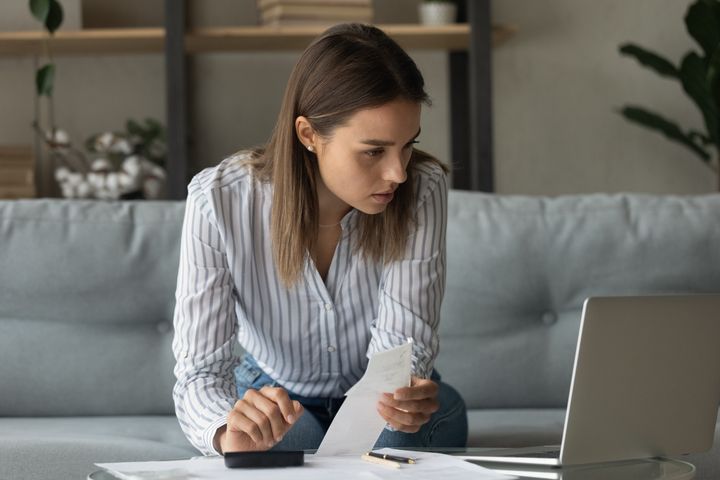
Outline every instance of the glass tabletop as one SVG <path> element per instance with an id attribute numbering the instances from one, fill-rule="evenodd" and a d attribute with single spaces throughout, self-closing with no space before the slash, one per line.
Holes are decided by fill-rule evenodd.
<path id="1" fill-rule="evenodd" d="M 652 458 L 597 464 L 573 466 L 560 468 L 524 465 L 515 465 L 467 460 L 473 463 L 497 472 L 521 478 L 529 478 L 555 480 L 691 480 L 695 475 L 695 467 L 690 463 L 675 459 L 665 458 Z M 491 452 L 499 452 L 498 448 L 473 448 L 434 448 L 430 449 L 414 448 L 412 450 L 427 451 L 467 457 L 475 455 L 485 455 Z M 89 475 L 88 480 L 118 480 L 115 476 L 103 470 L 99 470 Z M 309 454 L 313 454 L 316 450 L 305 450 Z M 509 450 L 503 449 L 504 453 Z"/>

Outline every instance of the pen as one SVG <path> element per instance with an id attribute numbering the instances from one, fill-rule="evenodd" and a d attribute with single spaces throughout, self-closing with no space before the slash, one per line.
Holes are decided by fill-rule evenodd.
<path id="1" fill-rule="evenodd" d="M 366 455 L 377 458 L 389 460 L 394 462 L 412 464 L 416 464 L 415 459 L 392 455 L 379 453 L 370 451 Z"/>
<path id="2" fill-rule="evenodd" d="M 366 453 L 366 454 L 361 455 L 361 459 L 368 462 L 377 464 L 385 466 L 392 468 L 400 468 L 400 463 L 394 461 L 371 455 Z"/>

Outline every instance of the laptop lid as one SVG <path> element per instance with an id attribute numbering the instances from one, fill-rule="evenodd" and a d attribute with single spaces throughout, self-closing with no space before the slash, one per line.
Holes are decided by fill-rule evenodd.
<path id="1" fill-rule="evenodd" d="M 533 465 L 571 465 L 677 455 L 706 451 L 712 446 L 720 399 L 720 295 L 690 295 L 617 297 L 597 297 L 586 300 L 583 309 L 561 448 L 549 446 L 499 450 L 464 457 L 468 460 Z"/>
<path id="2" fill-rule="evenodd" d="M 584 305 L 560 455 L 560 464 L 568 465 L 660 456 L 673 456 L 709 450 L 712 446 L 720 399 L 720 295 L 673 295 L 669 296 L 599 297 L 587 299 Z"/>

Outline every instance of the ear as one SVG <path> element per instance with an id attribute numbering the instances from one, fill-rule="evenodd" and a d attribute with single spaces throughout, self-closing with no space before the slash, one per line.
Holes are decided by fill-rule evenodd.
<path id="1" fill-rule="evenodd" d="M 300 141 L 305 147 L 305 148 L 312 147 L 312 149 L 316 149 L 316 141 L 318 137 L 307 118 L 303 116 L 298 116 L 295 121 L 295 128 L 297 136 Z"/>

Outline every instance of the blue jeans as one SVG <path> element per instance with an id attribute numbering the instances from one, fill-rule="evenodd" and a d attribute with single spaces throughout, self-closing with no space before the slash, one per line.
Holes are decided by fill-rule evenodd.
<path id="1" fill-rule="evenodd" d="M 440 375 L 433 371 L 431 378 L 439 384 L 438 400 L 441 408 L 432 415 L 429 421 L 416 433 L 407 433 L 384 429 L 375 445 L 375 448 L 392 447 L 419 448 L 462 447 L 466 445 L 468 429 L 465 403 L 457 391 L 440 380 Z M 304 397 L 288 392 L 291 399 L 299 401 L 306 411 L 272 450 L 301 450 L 318 448 L 334 417 L 342 405 L 344 398 L 312 398 Z M 240 364 L 235 370 L 238 398 L 242 398 L 248 389 L 259 389 L 265 386 L 278 386 L 277 382 L 264 373 L 249 354 L 245 354 Z"/>

